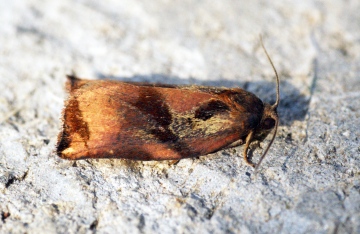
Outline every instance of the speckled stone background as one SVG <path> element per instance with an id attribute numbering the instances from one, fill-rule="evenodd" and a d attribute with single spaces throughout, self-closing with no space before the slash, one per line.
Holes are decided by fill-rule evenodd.
<path id="1" fill-rule="evenodd" d="M 246 1 L 225 0 L 221 1 L 114 0 L 100 1 L 93 0 L 57 1 L 44 0 L 12 1 L 0 0 L 0 233 L 261 233 L 360 233 L 360 0 Z M 257 175 L 241 159 L 242 146 L 203 157 L 183 160 L 175 165 L 165 162 L 135 162 L 123 160 L 86 160 L 74 162 L 60 159 L 54 153 L 57 135 L 61 125 L 60 116 L 66 94 L 64 90 L 65 75 L 74 72 L 79 76 L 95 79 L 110 78 L 114 79 L 182 84 L 195 84 L 246 88 L 271 104 L 275 99 L 275 83 L 274 74 L 260 46 L 259 34 L 263 35 L 266 46 L 281 76 L 281 125 L 275 142 Z M 261 153 L 261 149 L 255 149 L 254 157 L 255 162 Z"/>

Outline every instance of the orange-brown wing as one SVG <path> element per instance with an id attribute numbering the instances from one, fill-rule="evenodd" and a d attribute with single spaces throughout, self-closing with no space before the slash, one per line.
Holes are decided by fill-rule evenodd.
<path id="1" fill-rule="evenodd" d="M 253 119 L 253 114 L 235 104 L 233 100 L 225 93 L 218 93 L 201 91 L 194 88 L 180 88 L 136 85 L 128 83 L 113 81 L 91 81 L 72 79 L 69 85 L 70 95 L 64 110 L 63 129 L 59 136 L 57 150 L 59 156 L 69 159 L 96 158 L 126 158 L 138 160 L 168 160 L 205 155 L 223 148 L 235 141 L 247 135 L 249 131 L 249 120 Z"/>

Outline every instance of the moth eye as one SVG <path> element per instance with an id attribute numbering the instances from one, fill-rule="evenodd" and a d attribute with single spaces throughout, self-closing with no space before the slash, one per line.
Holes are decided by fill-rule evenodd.
<path id="1" fill-rule="evenodd" d="M 272 118 L 269 118 L 265 119 L 262 125 L 263 128 L 266 129 L 270 129 L 274 127 L 275 125 L 275 120 Z"/>

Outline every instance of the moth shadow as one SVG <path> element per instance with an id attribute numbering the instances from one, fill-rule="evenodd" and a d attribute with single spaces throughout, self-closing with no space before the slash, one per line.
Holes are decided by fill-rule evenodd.
<path id="1" fill-rule="evenodd" d="M 179 78 L 179 77 L 160 74 L 138 75 L 130 77 L 113 76 L 100 73 L 96 74 L 99 79 L 106 79 L 117 80 L 127 82 L 142 82 L 155 83 L 179 85 L 197 85 L 206 86 L 225 87 L 232 88 L 237 87 L 242 88 L 257 95 L 262 101 L 271 104 L 275 102 L 276 96 L 275 82 L 264 81 L 248 82 L 235 81 L 223 79 L 214 80 L 212 81 L 197 79 L 192 77 L 188 79 Z M 300 121 L 304 120 L 309 107 L 309 97 L 301 94 L 299 90 L 290 83 L 285 80 L 280 82 L 280 104 L 278 108 L 278 113 L 280 117 L 280 125 L 289 126 L 296 120 Z"/>

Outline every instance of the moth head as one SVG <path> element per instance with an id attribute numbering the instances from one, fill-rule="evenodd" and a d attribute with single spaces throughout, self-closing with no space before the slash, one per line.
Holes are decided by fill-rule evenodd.
<path id="1" fill-rule="evenodd" d="M 253 139 L 256 140 L 260 141 L 264 140 L 271 131 L 277 126 L 278 122 L 278 116 L 276 108 L 274 109 L 271 105 L 266 103 L 264 106 L 264 109 L 262 118 L 259 124 L 255 130 Z"/>

